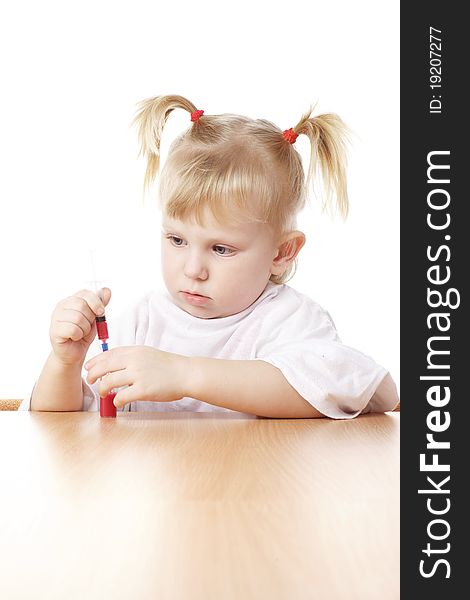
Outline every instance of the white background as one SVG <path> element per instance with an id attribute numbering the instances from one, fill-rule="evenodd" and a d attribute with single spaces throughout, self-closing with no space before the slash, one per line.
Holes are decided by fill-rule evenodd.
<path id="1" fill-rule="evenodd" d="M 354 132 L 348 170 L 351 211 L 346 223 L 321 215 L 314 199 L 298 223 L 308 238 L 292 286 L 316 299 L 331 313 L 343 341 L 376 358 L 399 381 L 399 2 L 329 0 L 323 3 L 310 1 L 225 3 L 210 1 L 164 3 L 146 0 L 72 2 L 19 0 L 0 9 L 0 51 L 2 56 L 0 217 L 1 311 L 0 398 L 19 398 L 30 388 L 49 352 L 49 317 L 58 300 L 84 287 L 91 276 L 89 248 L 96 248 L 97 274 L 114 292 L 107 316 L 117 313 L 149 289 L 160 286 L 159 225 L 154 196 L 142 197 L 144 163 L 139 157 L 135 130 L 129 126 L 139 100 L 159 94 L 182 94 L 209 114 L 231 112 L 271 120 L 284 130 L 294 125 L 311 102 L 317 101 L 317 112 L 337 112 Z M 172 113 L 164 141 L 164 149 L 189 123 L 188 113 Z M 301 136 L 295 145 L 307 162 L 307 142 Z"/>

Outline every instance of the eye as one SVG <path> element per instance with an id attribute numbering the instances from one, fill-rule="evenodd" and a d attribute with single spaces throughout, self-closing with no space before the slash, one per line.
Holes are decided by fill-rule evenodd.
<path id="1" fill-rule="evenodd" d="M 221 256 L 229 256 L 233 254 L 234 250 L 230 248 L 220 245 L 216 245 L 212 247 L 215 253 Z"/>
<path id="2" fill-rule="evenodd" d="M 169 239 L 173 246 L 180 247 L 184 245 L 184 240 L 181 238 L 177 236 L 171 235 L 167 235 L 167 239 Z"/>

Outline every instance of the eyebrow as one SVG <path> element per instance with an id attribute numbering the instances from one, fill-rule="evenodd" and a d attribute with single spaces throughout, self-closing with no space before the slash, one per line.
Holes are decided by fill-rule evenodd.
<path id="1" fill-rule="evenodd" d="M 209 245 L 223 245 L 238 246 L 246 243 L 246 240 L 235 240 L 232 238 L 233 234 L 228 233 L 224 233 L 216 237 L 212 237 L 204 241 Z M 172 233 L 178 237 L 185 238 L 184 234 L 179 232 L 179 227 L 168 224 L 162 223 L 162 227 L 166 233 Z"/>

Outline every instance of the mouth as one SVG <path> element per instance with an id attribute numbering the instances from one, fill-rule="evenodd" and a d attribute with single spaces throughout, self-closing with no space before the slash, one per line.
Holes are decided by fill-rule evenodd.
<path id="1" fill-rule="evenodd" d="M 186 291 L 182 291 L 180 292 L 185 300 L 189 303 L 195 305 L 201 305 L 205 304 L 211 300 L 211 298 L 194 292 Z"/>

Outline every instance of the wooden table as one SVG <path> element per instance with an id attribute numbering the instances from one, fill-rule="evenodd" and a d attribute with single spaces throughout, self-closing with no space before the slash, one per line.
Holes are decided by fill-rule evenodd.
<path id="1" fill-rule="evenodd" d="M 348 422 L 325 419 L 276 420 L 210 413 L 120 413 L 116 419 L 101 419 L 97 413 L 50 413 L 0 412 L 1 482 L 0 505 L 0 599 L 125 600 L 157 599 L 214 600 L 238 599 L 397 600 L 399 596 L 399 414 L 365 415 Z"/>

